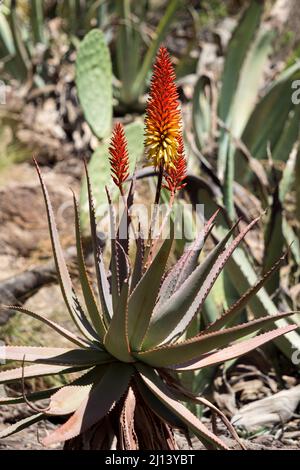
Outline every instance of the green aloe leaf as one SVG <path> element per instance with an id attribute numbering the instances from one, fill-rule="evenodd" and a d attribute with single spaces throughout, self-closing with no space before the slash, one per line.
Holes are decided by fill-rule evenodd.
<path id="1" fill-rule="evenodd" d="M 166 266 L 174 238 L 174 225 L 170 217 L 170 233 L 169 237 L 165 239 L 162 245 L 150 265 L 133 291 L 130 296 L 128 306 L 128 324 L 130 344 L 133 350 L 139 350 L 149 325 L 150 320 L 156 301 L 159 290 L 162 277 L 166 269 Z"/>
<path id="2" fill-rule="evenodd" d="M 191 339 L 174 344 L 158 347 L 154 349 L 134 354 L 138 359 L 154 367 L 167 367 L 190 361 L 194 361 L 201 358 L 201 355 L 206 354 L 216 348 L 221 348 L 232 342 L 240 339 L 263 328 L 271 325 L 277 320 L 279 320 L 294 313 L 295 312 L 286 312 L 250 321 L 244 324 L 207 334 L 203 332 Z"/>
<path id="3" fill-rule="evenodd" d="M 145 366 L 138 364 L 137 368 L 142 380 L 154 395 L 173 413 L 184 422 L 187 426 L 199 439 L 199 440 L 205 444 L 209 443 L 215 447 L 227 450 L 228 449 L 224 442 L 213 433 L 206 428 L 201 421 L 188 410 L 185 406 L 178 402 L 178 401 L 160 378 L 153 370 Z"/>
<path id="4" fill-rule="evenodd" d="M 83 366 L 75 367 L 71 366 L 40 364 L 42 365 L 32 365 L 24 367 L 24 378 L 32 378 L 36 377 L 52 375 L 61 374 L 65 374 L 82 370 L 84 370 L 87 366 Z M 19 367 L 14 369 L 2 371 L 0 373 L 0 383 L 9 383 L 19 381 L 22 376 L 23 367 Z"/>
<path id="5" fill-rule="evenodd" d="M 124 281 L 114 314 L 111 320 L 109 328 L 104 340 L 104 344 L 107 350 L 117 358 L 121 361 L 128 362 L 132 362 L 133 360 L 130 354 L 130 349 L 128 335 L 128 308 L 129 286 L 128 279 Z"/>
<path id="6" fill-rule="evenodd" d="M 147 336 L 142 347 L 148 349 L 160 343 L 164 340 L 169 340 L 182 334 L 190 323 L 196 314 L 201 308 L 216 280 L 232 253 L 243 239 L 247 233 L 259 219 L 255 219 L 242 231 L 224 251 L 220 254 L 235 227 L 221 240 L 215 249 L 209 254 L 207 258 L 190 276 L 166 303 L 158 310 L 153 314 Z"/>
<path id="7" fill-rule="evenodd" d="M 111 364 L 107 369 L 100 381 L 91 391 L 88 397 L 85 398 L 75 413 L 63 424 L 45 438 L 43 440 L 43 444 L 47 446 L 60 442 L 64 442 L 82 433 L 90 428 L 97 422 L 106 415 L 119 400 L 125 392 L 128 387 L 131 376 L 133 372 L 132 367 L 123 363 Z"/>
<path id="8" fill-rule="evenodd" d="M 29 310 L 19 306 L 4 306 L 6 307 L 1 306 L 2 308 L 6 308 L 10 310 L 14 310 L 25 314 L 29 316 L 38 320 L 48 326 L 59 334 L 78 346 L 85 348 L 89 347 L 90 343 L 86 339 L 78 337 L 78 336 L 71 332 L 66 329 L 55 322 L 49 319 Z"/>
<path id="9" fill-rule="evenodd" d="M 183 372 L 202 369 L 203 368 L 232 360 L 260 347 L 266 343 L 275 339 L 280 336 L 292 331 L 298 326 L 294 325 L 289 325 L 259 335 L 249 339 L 246 339 L 238 343 L 207 355 L 203 359 L 192 361 L 186 364 L 175 365 L 174 368 L 177 372 Z"/>
<path id="10" fill-rule="evenodd" d="M 106 326 L 108 326 L 113 313 L 112 304 L 112 300 L 109 285 L 105 268 L 104 263 L 102 249 L 99 242 L 97 235 L 97 229 L 93 196 L 92 191 L 91 184 L 88 171 L 85 164 L 85 173 L 86 179 L 89 214 L 90 227 L 92 242 L 96 274 L 98 286 L 98 290 L 103 316 Z"/>
<path id="11" fill-rule="evenodd" d="M 22 430 L 27 428 L 33 424 L 37 423 L 45 418 L 45 414 L 43 413 L 38 413 L 20 420 L 13 424 L 13 425 L 9 426 L 0 432 L 0 439 L 5 438 L 14 434 Z"/>
<path id="12" fill-rule="evenodd" d="M 206 333 L 219 330 L 220 329 L 231 324 L 235 319 L 238 313 L 240 313 L 242 309 L 246 307 L 248 303 L 250 298 L 256 294 L 265 284 L 266 280 L 270 278 L 276 270 L 278 270 L 283 263 L 286 259 L 286 253 L 275 263 L 269 271 L 265 273 L 263 277 L 260 279 L 252 286 L 231 306 L 224 312 L 222 316 L 210 324 L 208 326 L 205 330 Z"/>
<path id="13" fill-rule="evenodd" d="M 95 332 L 88 321 L 82 308 L 79 300 L 75 292 L 66 263 L 64 259 L 63 251 L 61 246 L 55 221 L 53 209 L 46 185 L 45 184 L 37 163 L 36 166 L 42 188 L 46 209 L 53 253 L 60 286 L 63 297 L 71 317 L 80 332 L 90 341 L 97 341 L 97 336 Z"/>
<path id="14" fill-rule="evenodd" d="M 227 264 L 227 269 L 232 282 L 234 282 L 239 294 L 241 295 L 254 284 L 257 282 L 257 276 L 245 252 L 242 248 L 238 248 L 233 254 Z M 273 315 L 277 313 L 278 309 L 264 288 L 261 288 L 255 295 L 248 300 L 248 305 L 252 312 L 257 316 Z M 281 336 L 275 339 L 275 343 L 284 354 L 290 359 L 295 349 L 300 350 L 300 337 L 297 331 L 293 331 L 286 336 Z M 282 319 L 276 322 L 276 326 L 281 327 L 288 325 L 288 320 Z"/>
<path id="15" fill-rule="evenodd" d="M 75 229 L 76 239 L 77 257 L 80 281 L 83 294 L 87 310 L 95 329 L 99 335 L 100 339 L 103 340 L 106 330 L 104 322 L 103 317 L 98 308 L 92 288 L 87 274 L 83 252 L 81 236 L 79 215 L 77 203 L 76 199 L 73 193 L 73 198 L 75 218 Z"/>
<path id="16" fill-rule="evenodd" d="M 96 29 L 89 31 L 80 44 L 76 61 L 76 83 L 79 99 L 86 119 L 96 136 L 101 139 L 110 132 L 112 119 L 112 68 L 109 50 L 102 31 Z"/>
<path id="17" fill-rule="evenodd" d="M 80 366 L 83 365 L 91 365 L 109 362 L 113 359 L 107 352 L 95 349 L 76 349 L 48 347 L 13 346 L 2 346 L 0 352 L 0 360 L 7 360 L 22 361 L 43 364 Z"/>

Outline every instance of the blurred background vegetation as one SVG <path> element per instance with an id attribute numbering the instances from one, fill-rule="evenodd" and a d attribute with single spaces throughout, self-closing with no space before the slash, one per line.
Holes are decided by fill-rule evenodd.
<path id="1" fill-rule="evenodd" d="M 300 12 L 297 0 L 227 0 L 191 0 L 65 0 L 4 0 L 0 7 L 0 77 L 5 86 L 5 103 L 0 105 L 0 189 L 3 201 L 0 205 L 1 231 L 17 230 L 6 222 L 13 214 L 20 240 L 30 226 L 36 241 L 13 246 L 10 236 L 0 236 L 0 259 L 9 267 L 0 278 L 15 274 L 50 255 L 42 241 L 44 228 L 33 222 L 31 213 L 20 222 L 14 212 L 23 211 L 24 187 L 35 178 L 30 156 L 35 152 L 40 163 L 49 169 L 49 179 L 53 173 L 53 192 L 62 184 L 61 174 L 68 175 L 68 181 L 80 195 L 82 228 L 85 232 L 87 213 L 86 188 L 80 184 L 83 157 L 88 160 L 97 204 L 105 203 L 103 187 L 109 180 L 107 150 L 113 119 L 124 122 L 132 163 L 143 166 L 143 119 L 152 63 L 161 42 L 169 49 L 174 62 L 182 105 L 186 151 L 189 173 L 187 186 L 181 195 L 182 203 L 204 204 L 206 218 L 218 207 L 222 208 L 214 234 L 215 241 L 221 238 L 226 227 L 239 216 L 244 224 L 266 211 L 258 228 L 248 235 L 245 244 L 236 251 L 206 302 L 204 315 L 191 326 L 190 334 L 210 323 L 271 268 L 283 252 L 289 252 L 281 267 L 250 302 L 240 318 L 272 314 L 279 310 L 300 308 L 300 162 L 299 143 L 300 105 L 292 101 L 293 86 L 300 77 Z M 272 368 L 291 367 L 290 359 L 293 351 L 300 348 L 299 333 L 293 332 L 271 347 Z M 193 389 L 200 391 L 209 386 L 216 371 L 206 369 L 201 375 L 188 378 Z M 18 205 L 8 211 L 6 184 L 13 184 Z M 152 178 L 144 178 L 140 198 L 149 200 L 149 191 L 153 191 Z M 61 224 L 67 247 L 71 237 L 63 219 Z M 58 193 L 57 206 L 65 211 L 65 195 Z M 175 256 L 184 249 L 184 241 L 176 245 Z M 10 323 L 4 334 L 14 335 L 14 328 Z M 105 219 L 105 213 L 98 212 L 99 220 Z M 193 232 L 193 220 L 187 222 Z M 281 320 L 280 325 L 291 320 Z"/>

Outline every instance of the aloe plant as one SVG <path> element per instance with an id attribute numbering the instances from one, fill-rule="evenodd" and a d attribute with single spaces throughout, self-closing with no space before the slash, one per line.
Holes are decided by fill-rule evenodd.
<path id="1" fill-rule="evenodd" d="M 108 448 L 115 444 L 119 449 L 177 449 L 172 429 L 179 429 L 185 433 L 192 432 L 206 447 L 228 449 L 227 445 L 184 406 L 182 402 L 202 403 L 219 415 L 237 440 L 238 439 L 226 417 L 212 404 L 202 397 L 194 395 L 181 384 L 178 374 L 215 365 L 239 356 L 295 329 L 294 323 L 274 330 L 273 323 L 292 314 L 290 312 L 278 313 L 232 327 L 225 327 L 239 312 L 245 302 L 244 296 L 218 320 L 208 325 L 206 331 L 196 332 L 190 339 L 184 339 L 184 333 L 197 314 L 203 310 L 203 305 L 217 278 L 240 243 L 258 220 L 253 221 L 229 242 L 236 228 L 237 223 L 208 254 L 199 266 L 197 262 L 203 243 L 211 234 L 218 211 L 206 223 L 189 250 L 184 253 L 173 267 L 167 268 L 174 236 L 174 228 L 171 215 L 175 194 L 184 184 L 186 169 L 178 100 L 171 63 L 166 51 L 163 47 L 159 52 L 152 81 L 146 120 L 146 149 L 149 159 L 160 167 L 156 200 L 160 201 L 160 189 L 164 181 L 171 194 L 169 237 L 154 239 L 151 231 L 146 239 L 135 229 L 136 254 L 131 262 L 128 235 L 131 224 L 130 211 L 133 201 L 136 182 L 134 176 L 126 195 L 125 188 L 129 164 L 129 156 L 125 133 L 120 125 L 116 125 L 109 150 L 112 175 L 124 201 L 124 210 L 118 227 L 108 189 L 107 193 L 111 224 L 111 257 L 109 265 L 109 275 L 97 234 L 94 203 L 89 175 L 86 169 L 91 233 L 97 282 L 97 293 L 92 289 L 86 270 L 82 246 L 77 201 L 74 195 L 75 229 L 79 275 L 85 307 L 75 292 L 62 252 L 51 202 L 41 172 L 37 167 L 45 202 L 54 257 L 63 298 L 77 332 L 72 332 L 39 314 L 18 306 L 10 307 L 44 323 L 70 342 L 70 348 L 6 346 L 2 347 L 0 360 L 22 361 L 21 367 L 0 371 L 0 383 L 9 383 L 35 377 L 76 373 L 76 377 L 61 388 L 48 389 L 25 396 L 24 388 L 20 398 L 0 398 L 0 405 L 26 402 L 34 414 L 1 431 L 1 439 L 50 416 L 66 416 L 66 421 L 42 440 L 46 447 L 63 441 L 68 449 L 88 447 L 93 449 Z M 244 337 L 262 330 L 268 330 L 260 335 L 239 341 Z M 49 399 L 47 407 L 38 403 L 40 399 Z M 150 139 L 157 142 L 155 154 Z M 245 296 L 250 299 L 255 288 Z"/>

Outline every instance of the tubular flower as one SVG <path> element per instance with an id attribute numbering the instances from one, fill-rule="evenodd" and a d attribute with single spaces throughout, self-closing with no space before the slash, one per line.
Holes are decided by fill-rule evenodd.
<path id="1" fill-rule="evenodd" d="M 123 126 L 119 123 L 117 123 L 114 128 L 109 149 L 110 156 L 109 160 L 111 165 L 112 178 L 117 187 L 122 191 L 122 185 L 128 177 L 129 173 L 129 159 L 127 146 L 127 142 Z"/>
<path id="2" fill-rule="evenodd" d="M 173 194 L 187 185 L 183 182 L 186 177 L 187 171 L 186 165 L 186 161 L 184 149 L 184 145 L 182 135 L 180 135 L 178 139 L 178 149 L 176 158 L 174 161 L 174 166 L 170 166 L 167 170 L 165 174 L 165 180 L 166 184 L 162 185 L 166 188 Z"/>
<path id="3" fill-rule="evenodd" d="M 177 88 L 175 82 L 175 74 L 168 51 L 165 47 L 161 47 L 158 53 L 151 82 L 150 91 L 150 95 L 147 106 L 145 125 L 145 143 L 148 157 L 156 168 L 162 165 L 166 168 L 173 167 L 177 156 L 178 146 L 178 139 L 181 132 L 181 114 L 180 112 Z"/>

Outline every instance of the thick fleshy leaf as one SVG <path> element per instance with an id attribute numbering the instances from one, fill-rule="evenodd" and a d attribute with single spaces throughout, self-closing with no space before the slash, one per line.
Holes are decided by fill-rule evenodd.
<path id="1" fill-rule="evenodd" d="M 40 321 L 48 326 L 70 341 L 78 346 L 85 348 L 90 347 L 90 343 L 86 339 L 78 337 L 78 336 L 71 332 L 66 329 L 55 322 L 49 319 L 29 310 L 19 306 L 5 306 L 5 308 L 27 314 L 27 315 Z"/>
<path id="2" fill-rule="evenodd" d="M 157 416 L 161 418 L 163 422 L 167 422 L 171 427 L 184 430 L 186 429 L 185 423 L 175 414 L 158 399 L 150 390 L 144 383 L 142 380 L 137 380 L 137 385 L 142 397 L 145 402 L 149 407 Z"/>
<path id="3" fill-rule="evenodd" d="M 46 207 L 49 227 L 54 258 L 55 263 L 62 294 L 66 305 L 75 324 L 84 336 L 91 341 L 97 340 L 97 336 L 93 329 L 87 320 L 73 287 L 66 263 L 64 259 L 62 248 L 60 243 L 56 225 L 52 206 L 47 189 L 37 163 L 36 166 L 42 188 Z"/>
<path id="4" fill-rule="evenodd" d="M 85 163 L 85 170 L 87 186 L 88 196 L 89 210 L 90 222 L 91 234 L 94 257 L 95 267 L 98 286 L 99 295 L 104 319 L 106 326 L 108 326 L 113 313 L 112 304 L 112 300 L 110 292 L 109 285 L 103 259 L 102 249 L 101 249 L 97 235 L 97 228 L 95 214 L 95 210 L 93 200 L 92 190 L 87 168 Z"/>
<path id="5" fill-rule="evenodd" d="M 106 191 L 108 200 L 108 204 L 110 220 L 110 225 L 111 233 L 110 231 L 111 247 L 110 276 L 110 284 L 113 307 L 114 312 L 116 310 L 119 299 L 121 286 L 120 279 L 120 265 L 123 264 L 123 273 L 126 272 L 125 277 L 128 277 L 127 268 L 127 261 L 125 253 L 118 244 L 116 239 L 117 237 L 116 220 L 116 216 L 111 197 L 107 187 L 106 186 Z"/>
<path id="6" fill-rule="evenodd" d="M 223 122 L 230 127 L 235 102 L 234 98 L 237 91 L 244 63 L 260 23 L 261 17 L 263 10 L 263 2 L 253 1 L 245 12 L 233 34 L 229 44 L 223 71 L 221 95 L 220 95 L 218 115 Z M 223 179 L 226 165 L 226 158 L 228 150 L 229 140 L 229 134 L 222 128 L 220 136 L 220 140 L 218 162 L 218 175 L 221 180 Z"/>
<path id="7" fill-rule="evenodd" d="M 163 282 L 159 292 L 159 299 L 155 308 L 158 309 L 160 305 L 170 298 L 172 294 L 176 291 L 189 276 L 195 268 L 203 245 L 206 239 L 213 227 L 213 223 L 219 213 L 218 209 L 207 222 L 199 233 L 192 245 L 188 247 L 174 266 L 169 271 Z"/>
<path id="8" fill-rule="evenodd" d="M 31 362 L 42 364 L 63 365 L 68 365 L 79 366 L 83 365 L 90 366 L 103 363 L 111 362 L 113 359 L 108 353 L 102 350 L 92 349 L 74 349 L 64 348 L 42 347 L 18 346 L 3 346 L 0 350 L 0 360 L 9 360 Z"/>
<path id="9" fill-rule="evenodd" d="M 205 444 L 209 443 L 215 447 L 228 450 L 228 448 L 219 437 L 215 435 L 204 426 L 198 418 L 191 413 L 191 412 L 175 399 L 173 395 L 168 388 L 156 373 L 149 368 L 137 363 L 136 367 L 142 379 L 146 385 L 159 400 L 185 423 L 188 428 Z"/>
<path id="10" fill-rule="evenodd" d="M 159 308 L 155 308 L 152 316 L 147 334 L 143 344 L 143 349 L 148 349 L 170 339 L 180 335 L 187 327 L 205 299 L 227 259 L 221 254 L 225 247 L 236 226 L 236 224 L 225 236 L 210 253 L 206 258 L 192 273 L 170 298 L 168 301 Z M 216 266 L 218 266 L 217 274 L 212 278 L 211 274 L 215 271 Z M 209 278 L 209 287 L 203 288 L 208 282 Z M 240 241 L 241 234 L 237 239 Z M 223 263 L 219 262 L 224 259 Z M 223 253 L 227 253 L 228 249 Z"/>
<path id="11" fill-rule="evenodd" d="M 89 429 L 94 424 L 102 419 L 112 408 L 125 392 L 128 386 L 133 371 L 132 367 L 126 364 L 117 363 L 109 366 L 102 378 L 89 395 L 82 403 L 75 413 L 68 419 L 68 421 L 54 431 L 43 440 L 43 444 L 47 446 L 68 440 Z"/>
<path id="12" fill-rule="evenodd" d="M 241 356 L 251 351 L 260 347 L 266 343 L 280 336 L 296 329 L 298 325 L 291 325 L 282 327 L 259 335 L 253 338 L 247 339 L 238 343 L 210 354 L 205 355 L 202 359 L 191 361 L 188 363 L 177 365 L 171 368 L 180 372 L 202 369 L 201 368 L 225 362 Z"/>
<path id="13" fill-rule="evenodd" d="M 42 365 L 33 365 L 24 367 L 24 378 L 30 378 L 60 374 L 65 374 L 80 371 L 86 369 L 86 366 L 78 366 L 80 367 L 69 366 L 41 364 Z M 22 377 L 22 367 L 12 369 L 3 371 L 0 372 L 0 383 L 8 383 L 16 381 L 20 381 Z"/>
<path id="14" fill-rule="evenodd" d="M 82 403 L 88 396 L 93 387 L 101 380 L 107 369 L 107 365 L 95 367 L 85 374 L 73 381 L 72 383 L 61 388 L 55 393 L 51 397 L 47 414 L 52 415 L 65 415 L 76 411 Z"/>
<path id="15" fill-rule="evenodd" d="M 202 333 L 195 337 L 185 341 L 167 346 L 162 346 L 145 352 L 133 353 L 138 359 L 154 367 L 166 367 L 173 366 L 177 364 L 193 360 L 199 359 L 201 355 L 212 351 L 217 348 L 221 348 L 232 342 L 240 339 L 247 335 L 259 330 L 264 327 L 272 325 L 275 321 L 290 315 L 295 312 L 286 312 L 258 319 L 236 326 L 215 332 L 206 334 Z"/>
<path id="16" fill-rule="evenodd" d="M 145 249 L 144 239 L 142 234 L 140 225 L 139 224 L 138 233 L 136 239 L 136 249 L 135 260 L 132 274 L 131 279 L 130 293 L 132 292 L 140 280 L 142 276 L 143 272 L 143 265 L 144 261 Z"/>
<path id="17" fill-rule="evenodd" d="M 12 425 L 5 428 L 4 430 L 0 431 L 0 439 L 5 438 L 14 434 L 22 430 L 27 428 L 33 424 L 34 424 L 44 419 L 45 417 L 44 413 L 38 413 L 36 414 L 25 418 L 21 420 L 20 420 Z"/>
<path id="18" fill-rule="evenodd" d="M 86 269 L 83 252 L 81 236 L 80 227 L 80 220 L 79 216 L 78 207 L 75 195 L 73 193 L 73 198 L 75 218 L 75 229 L 76 237 L 77 257 L 80 282 L 87 310 L 90 317 L 93 325 L 96 331 L 99 335 L 102 342 L 106 331 L 103 318 L 98 308 L 94 295 L 94 293 L 90 284 Z"/>
<path id="19" fill-rule="evenodd" d="M 212 323 L 205 329 L 205 333 L 216 331 L 228 325 L 235 319 L 237 314 L 248 304 L 250 298 L 256 294 L 262 287 L 267 279 L 273 274 L 273 272 L 280 268 L 280 267 L 286 259 L 287 254 L 284 254 L 273 266 L 267 273 L 245 292 L 245 294 L 232 305 L 222 316 Z"/>
<path id="20" fill-rule="evenodd" d="M 27 400 L 31 402 L 45 399 L 49 398 L 61 388 L 59 387 L 53 387 L 53 388 L 36 392 L 26 395 Z M 20 404 L 26 402 L 24 397 L 22 394 L 21 396 L 13 397 L 0 397 L 0 405 Z"/>
<path id="21" fill-rule="evenodd" d="M 104 339 L 104 344 L 106 349 L 115 357 L 121 361 L 127 362 L 131 362 L 134 360 L 130 354 L 130 350 L 128 336 L 128 303 L 129 285 L 127 279 L 123 284 L 123 285 L 117 306 L 113 316 L 107 333 Z"/>
<path id="22" fill-rule="evenodd" d="M 171 232 L 169 238 L 166 238 L 157 253 L 154 259 L 133 291 L 129 299 L 128 308 L 128 327 L 130 344 L 132 349 L 137 350 L 139 349 L 149 325 L 149 323 L 160 287 L 161 279 L 164 273 L 174 238 L 174 225 L 170 218 L 170 224 Z"/>

